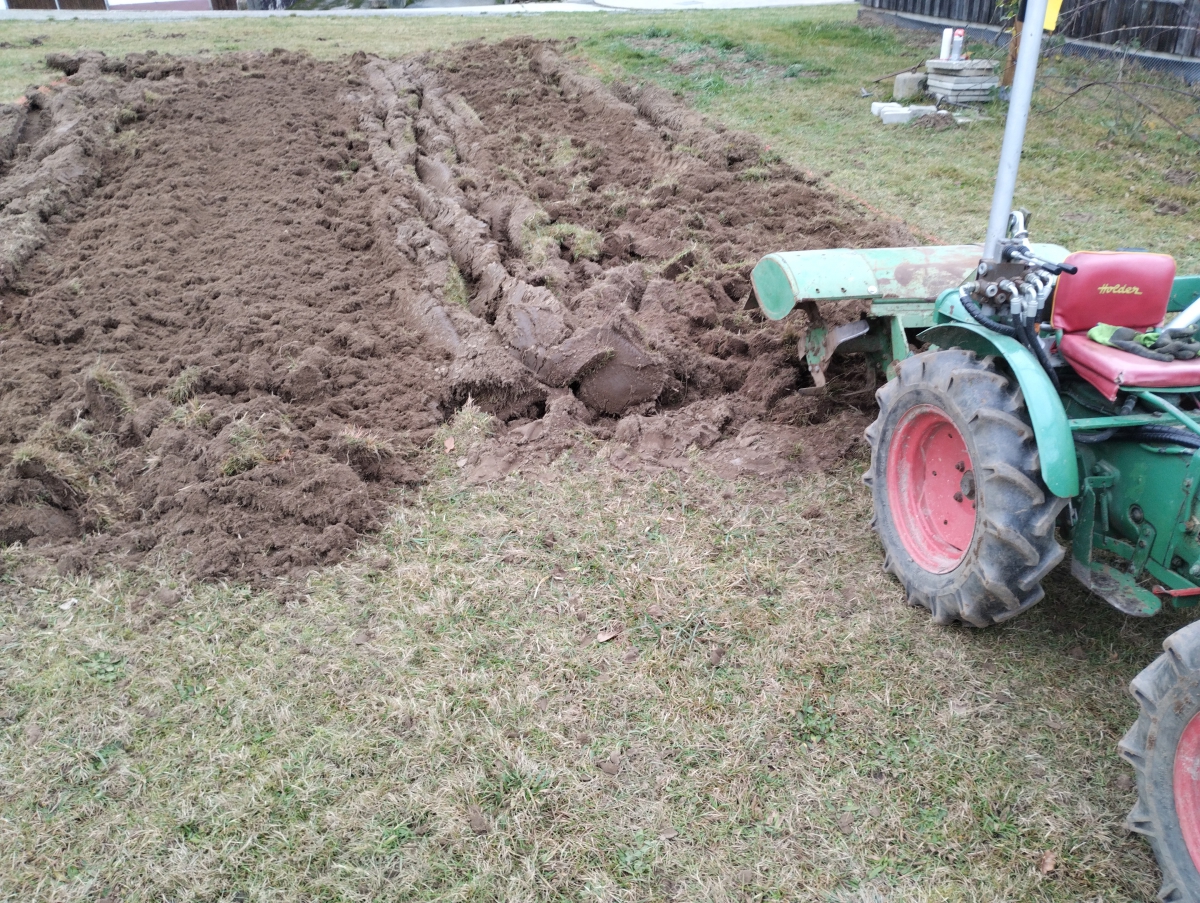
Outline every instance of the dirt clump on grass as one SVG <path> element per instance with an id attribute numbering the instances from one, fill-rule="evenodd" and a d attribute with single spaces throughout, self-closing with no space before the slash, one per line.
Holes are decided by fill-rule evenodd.
<path id="1" fill-rule="evenodd" d="M 935 131 L 942 131 L 959 128 L 959 124 L 949 111 L 938 111 L 934 113 L 925 113 L 911 122 L 913 128 Z"/>
<path id="2" fill-rule="evenodd" d="M 262 582 L 336 560 L 377 522 L 397 489 L 419 482 L 428 460 L 417 454 L 448 415 L 469 402 L 491 417 L 493 436 L 455 460 L 475 483 L 545 464 L 582 442 L 624 469 L 690 469 L 698 453 L 724 476 L 825 468 L 857 441 L 870 400 L 869 378 L 849 370 L 828 397 L 808 396 L 796 349 L 803 322 L 763 321 L 750 297 L 749 270 L 767 250 L 910 244 L 903 227 L 866 217 L 749 137 L 708 122 L 659 89 L 603 85 L 564 60 L 557 45 L 521 39 L 389 62 L 359 54 L 331 64 L 283 51 L 193 59 L 84 53 L 51 59 L 67 80 L 0 114 L 0 234 L 12 264 L 0 277 L 0 541 L 37 546 L 68 573 L 100 558 L 130 565 L 158 555 L 202 576 Z M 825 312 L 833 323 L 861 313 L 849 305 Z"/>

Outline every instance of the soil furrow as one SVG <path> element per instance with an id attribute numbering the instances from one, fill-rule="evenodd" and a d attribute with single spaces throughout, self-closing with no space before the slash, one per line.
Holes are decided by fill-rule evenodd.
<path id="1" fill-rule="evenodd" d="M 864 415 L 837 396 L 837 386 L 869 379 L 848 370 L 826 398 L 797 393 L 807 377 L 796 360 L 797 325 L 765 322 L 754 310 L 747 274 L 768 250 L 909 243 L 902 227 L 869 219 L 750 137 L 722 129 L 657 89 L 602 84 L 566 60 L 567 47 L 522 39 L 394 61 L 355 56 L 331 64 L 283 51 L 199 60 L 87 54 L 55 60 L 68 79 L 0 117 L 0 231 L 15 263 L 0 285 L 0 544 L 25 543 L 72 572 L 96 560 L 134 566 L 149 556 L 204 577 L 267 583 L 338 559 L 421 474 L 418 451 L 445 417 L 469 400 L 495 416 L 496 438 L 461 461 L 468 482 L 541 467 L 589 434 L 619 468 L 689 470 L 698 451 L 718 473 L 779 475 L 836 463 L 857 440 Z M 828 317 L 857 316 L 853 305 Z"/>

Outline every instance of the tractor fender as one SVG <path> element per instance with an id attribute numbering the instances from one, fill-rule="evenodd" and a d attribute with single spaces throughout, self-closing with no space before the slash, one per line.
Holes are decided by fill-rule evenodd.
<path id="1" fill-rule="evenodd" d="M 1016 378 L 1023 394 L 1037 445 L 1042 477 L 1048 489 L 1060 498 L 1071 498 L 1079 494 L 1079 477 L 1073 437 L 1062 401 L 1046 373 L 1032 352 L 1016 340 L 991 331 L 979 325 L 962 322 L 935 326 L 920 333 L 920 340 L 942 348 L 959 347 L 982 355 L 996 355 L 1002 357 Z"/>

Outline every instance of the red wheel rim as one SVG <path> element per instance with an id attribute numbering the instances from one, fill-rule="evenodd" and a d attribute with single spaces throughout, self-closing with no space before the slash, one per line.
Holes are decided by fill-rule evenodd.
<path id="1" fill-rule="evenodd" d="M 894 430 L 888 448 L 887 479 L 888 501 L 895 526 L 906 549 L 916 563 L 926 571 L 939 574 L 951 571 L 959 564 L 974 535 L 976 519 L 976 494 L 973 467 L 962 434 L 942 410 L 932 405 L 919 405 L 906 412 Z"/>
<path id="2" fill-rule="evenodd" d="M 1173 780 L 1176 814 L 1185 843 L 1195 866 L 1200 871 L 1200 714 L 1192 718 L 1181 736 L 1175 755 Z"/>

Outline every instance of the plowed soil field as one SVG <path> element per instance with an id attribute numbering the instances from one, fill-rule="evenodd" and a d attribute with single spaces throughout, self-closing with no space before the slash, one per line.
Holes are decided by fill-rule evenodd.
<path id="1" fill-rule="evenodd" d="M 861 434 L 872 393 L 858 373 L 847 373 L 827 397 L 800 394 L 796 322 L 768 323 L 755 310 L 747 275 L 769 250 L 909 244 L 911 235 L 823 189 L 814 175 L 783 163 L 757 140 L 710 123 L 659 89 L 600 83 L 567 61 L 569 46 L 516 39 L 392 62 L 359 54 L 331 64 L 283 51 L 196 60 L 142 54 L 118 60 L 93 53 L 51 60 L 67 77 L 0 114 L 0 544 L 27 543 L 72 572 L 103 562 L 135 566 L 149 556 L 203 577 L 267 583 L 339 559 L 421 475 L 436 428 L 468 402 L 493 416 L 495 436 L 485 449 L 455 461 L 473 483 L 540 467 L 581 442 L 626 469 L 691 468 L 697 452 L 723 477 L 824 468 L 841 459 Z"/>

